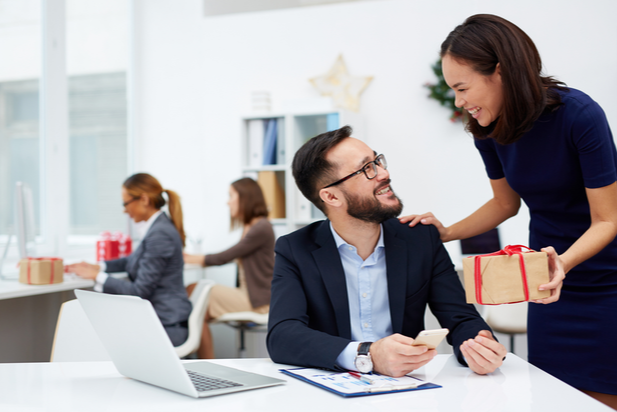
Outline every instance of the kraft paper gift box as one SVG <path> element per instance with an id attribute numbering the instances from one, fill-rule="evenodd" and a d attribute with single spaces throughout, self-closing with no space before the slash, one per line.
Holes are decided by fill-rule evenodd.
<path id="1" fill-rule="evenodd" d="M 26 258 L 21 260 L 19 264 L 20 268 L 19 281 L 21 283 L 36 285 L 54 284 L 63 282 L 63 275 L 64 269 L 63 264 L 63 260 L 59 258 Z"/>
<path id="2" fill-rule="evenodd" d="M 550 296 L 550 290 L 539 291 L 538 286 L 549 282 L 548 258 L 546 252 L 536 252 L 523 246 L 506 246 L 503 250 L 486 255 L 468 257 L 463 259 L 464 279 L 467 303 L 492 304 L 514 303 L 545 298 Z"/>

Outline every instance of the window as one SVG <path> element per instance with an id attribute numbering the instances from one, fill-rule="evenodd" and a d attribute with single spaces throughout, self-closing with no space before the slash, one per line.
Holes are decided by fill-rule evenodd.
<path id="1" fill-rule="evenodd" d="M 0 56 L 10 56 L 10 64 L 0 65 L 0 254 L 13 230 L 13 207 L 15 182 L 22 181 L 32 188 L 38 239 L 37 255 L 65 255 L 68 235 L 73 241 L 81 239 L 94 250 L 94 236 L 104 230 L 126 230 L 127 219 L 120 204 L 120 188 L 128 172 L 127 88 L 129 13 L 130 2 L 118 0 L 0 0 Z M 16 250 L 11 250 L 8 256 L 17 257 Z M 44 55 L 42 47 L 49 47 Z"/>
<path id="2" fill-rule="evenodd" d="M 66 8 L 66 59 L 69 94 L 68 100 L 69 122 L 69 223 L 68 233 L 74 241 L 85 235 L 97 235 L 102 231 L 127 231 L 127 218 L 121 206 L 120 189 L 128 174 L 127 141 L 127 101 L 128 29 L 129 3 L 125 0 L 68 0 Z M 85 239 L 85 243 L 93 243 L 92 237 Z"/>
<path id="3" fill-rule="evenodd" d="M 14 234 L 14 204 L 15 182 L 22 181 L 32 189 L 34 201 L 36 233 L 40 235 L 41 216 L 40 211 L 41 189 L 40 166 L 39 115 L 39 89 L 41 37 L 41 5 L 39 1 L 27 0 L 3 0 L 0 4 L 0 56 L 11 56 L 0 67 L 0 245 L 4 246 L 9 234 Z M 1 253 L 5 248 L 0 248 Z"/>
<path id="4" fill-rule="evenodd" d="M 124 72 L 92 75 L 76 76 L 69 78 L 69 99 L 70 195 L 70 224 L 69 235 L 95 235 L 104 230 L 125 230 L 127 221 L 121 206 L 120 187 L 127 175 L 127 127 L 126 104 L 126 77 Z"/>

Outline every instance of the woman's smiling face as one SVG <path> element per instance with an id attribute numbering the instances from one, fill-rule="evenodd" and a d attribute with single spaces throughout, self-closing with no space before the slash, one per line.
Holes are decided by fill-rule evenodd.
<path id="1" fill-rule="evenodd" d="M 484 75 L 476 71 L 469 65 L 463 61 L 454 59 L 449 55 L 445 55 L 442 60 L 442 68 L 445 81 L 455 92 L 455 105 L 468 111 L 471 116 L 477 120 L 480 125 L 484 127 L 488 126 L 500 116 L 503 106 L 503 96 L 502 83 L 500 73 L 500 67 L 498 63 L 493 75 Z"/>

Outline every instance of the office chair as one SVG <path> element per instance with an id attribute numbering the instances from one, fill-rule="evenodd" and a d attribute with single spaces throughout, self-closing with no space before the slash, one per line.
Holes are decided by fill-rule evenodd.
<path id="1" fill-rule="evenodd" d="M 201 336 L 207 308 L 208 304 L 209 295 L 215 282 L 209 279 L 202 279 L 198 281 L 189 298 L 192 304 L 193 308 L 188 320 L 188 326 L 189 334 L 187 340 L 181 345 L 175 348 L 176 352 L 181 359 L 195 352 L 199 347 L 201 340 Z"/>
<path id="2" fill-rule="evenodd" d="M 482 315 L 489 326 L 496 332 L 507 334 L 510 338 L 510 351 L 514 354 L 514 338 L 516 334 L 525 334 L 527 331 L 527 314 L 528 302 L 519 302 L 521 303 L 498 305 L 485 305 Z"/>
<path id="3" fill-rule="evenodd" d="M 244 357 L 246 353 L 245 336 L 245 332 L 267 332 L 268 317 L 268 313 L 262 314 L 250 311 L 246 311 L 244 312 L 237 312 L 227 313 L 213 320 L 213 323 L 220 323 L 225 324 L 238 330 L 240 335 L 240 340 L 238 348 L 238 357 L 240 358 Z"/>
<path id="4" fill-rule="evenodd" d="M 50 362 L 56 362 L 99 361 L 110 361 L 111 359 L 90 323 L 78 300 L 74 299 L 63 303 L 60 309 L 57 325 L 54 337 Z"/>

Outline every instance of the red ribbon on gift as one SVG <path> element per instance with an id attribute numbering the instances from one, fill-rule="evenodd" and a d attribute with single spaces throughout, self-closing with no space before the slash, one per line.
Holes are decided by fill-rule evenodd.
<path id="1" fill-rule="evenodd" d="M 48 260 L 52 261 L 51 268 L 50 280 L 49 284 L 53 284 L 54 276 L 54 265 L 53 261 L 59 260 L 63 260 L 61 258 L 53 257 L 42 257 L 38 258 L 30 257 L 25 258 L 28 260 L 27 275 L 28 284 L 32 284 L 31 281 L 31 267 L 30 262 L 33 260 Z"/>
<path id="2" fill-rule="evenodd" d="M 529 301 L 529 291 L 523 254 L 524 253 L 535 252 L 531 249 L 522 245 L 508 245 L 499 251 L 488 254 L 475 256 L 474 259 L 474 272 L 475 288 L 476 300 L 479 304 L 483 304 L 481 294 L 482 286 L 481 263 L 481 258 L 484 257 L 506 255 L 510 256 L 518 254 L 525 297 L 525 301 Z"/>

